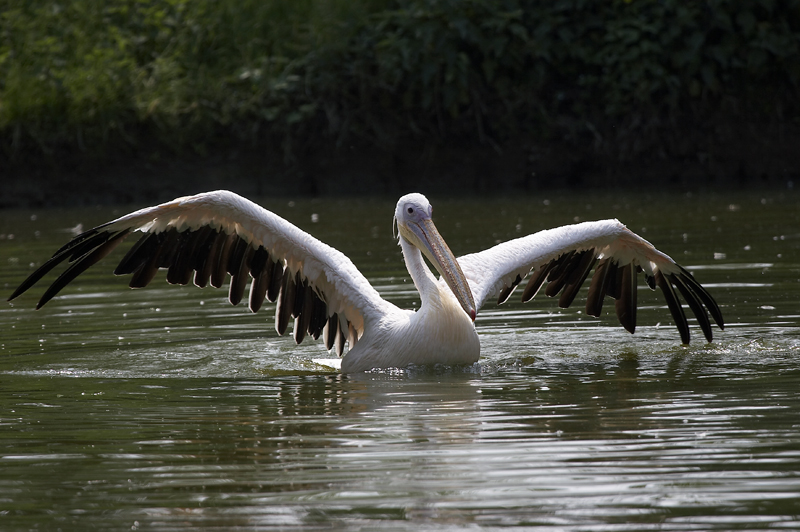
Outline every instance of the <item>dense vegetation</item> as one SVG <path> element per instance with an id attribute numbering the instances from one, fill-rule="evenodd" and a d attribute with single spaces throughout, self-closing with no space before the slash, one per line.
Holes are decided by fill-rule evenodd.
<path id="1" fill-rule="evenodd" d="M 310 146 L 373 145 L 389 151 L 409 141 L 476 144 L 501 149 L 515 138 L 564 142 L 624 159 L 646 151 L 680 152 L 682 138 L 710 120 L 743 120 L 797 127 L 800 74 L 800 0 L 547 0 L 2 0 L 0 19 L 0 158 L 17 165 L 65 155 L 102 159 L 110 153 L 166 150 L 172 153 L 204 153 L 213 145 L 280 145 L 287 161 Z"/>

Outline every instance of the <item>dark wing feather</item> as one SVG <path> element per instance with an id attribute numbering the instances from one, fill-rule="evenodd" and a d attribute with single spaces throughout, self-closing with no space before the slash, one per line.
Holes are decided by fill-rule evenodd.
<path id="1" fill-rule="evenodd" d="M 291 316 L 295 318 L 300 316 L 304 309 L 306 292 L 308 285 L 298 271 L 295 277 L 295 292 L 294 303 L 292 306 Z"/>
<path id="2" fill-rule="evenodd" d="M 522 280 L 522 277 L 519 275 L 517 275 L 516 279 L 512 282 L 510 286 L 506 286 L 501 292 L 498 298 L 498 304 L 501 304 L 507 301 L 510 296 Z"/>
<path id="3" fill-rule="evenodd" d="M 215 262 L 211 267 L 211 272 L 210 283 L 212 287 L 219 288 L 223 286 L 228 269 L 228 263 L 233 249 L 239 239 L 238 235 L 232 233 L 223 239 Z"/>
<path id="4" fill-rule="evenodd" d="M 325 346 L 327 350 L 331 350 L 333 347 L 337 336 L 337 332 L 339 320 L 337 314 L 332 314 L 334 315 L 329 316 L 325 325 L 323 329 L 323 339 Z"/>
<path id="5" fill-rule="evenodd" d="M 172 231 L 168 230 L 157 234 L 142 246 L 143 251 L 139 252 L 142 256 L 140 265 L 133 271 L 133 275 L 129 283 L 130 288 L 143 288 L 149 284 L 154 278 L 162 264 L 168 264 L 167 258 L 171 254 L 170 250 L 177 238 L 177 231 Z"/>
<path id="6" fill-rule="evenodd" d="M 313 312 L 314 296 L 313 291 L 304 283 L 302 292 L 303 296 L 303 301 L 299 308 L 295 307 L 296 317 L 293 332 L 296 343 L 300 345 L 308 331 L 310 325 Z"/>
<path id="7" fill-rule="evenodd" d="M 252 246 L 244 245 L 242 253 L 239 255 L 237 252 L 238 269 L 233 264 L 231 268 L 236 270 L 232 273 L 229 290 L 229 300 L 231 304 L 236 305 L 242 300 L 245 288 L 251 272 L 251 263 L 252 257 L 255 252 Z M 241 238 L 239 242 L 245 242 Z"/>
<path id="8" fill-rule="evenodd" d="M 570 251 L 558 258 L 552 272 L 547 276 L 548 283 L 545 289 L 545 294 L 549 297 L 554 297 L 566 283 L 568 275 L 574 265 L 573 260 L 575 256 L 575 251 Z"/>
<path id="9" fill-rule="evenodd" d="M 212 272 L 219 259 L 219 255 L 222 248 L 223 244 L 228 238 L 227 234 L 221 231 L 215 231 L 206 242 L 204 247 L 199 252 L 195 271 L 194 284 L 199 287 L 203 288 L 210 283 Z"/>
<path id="10" fill-rule="evenodd" d="M 530 275 L 529 280 L 523 292 L 522 299 L 523 303 L 527 302 L 534 297 L 539 291 L 541 287 L 546 280 L 550 272 L 556 265 L 556 261 L 551 261 L 546 265 L 537 269 Z"/>
<path id="11" fill-rule="evenodd" d="M 327 323 L 327 304 L 316 294 L 314 294 L 313 307 L 311 314 L 311 318 L 309 322 L 308 333 L 316 340 L 318 339 L 324 328 Z"/>
<path id="12" fill-rule="evenodd" d="M 253 279 L 251 286 L 249 298 L 249 307 L 252 312 L 257 312 L 261 307 L 266 296 L 267 288 L 268 288 L 272 271 L 271 264 L 267 267 L 270 261 L 269 254 L 262 245 L 255 252 L 251 260 L 250 272 Z"/>
<path id="13" fill-rule="evenodd" d="M 267 292 L 267 300 L 271 302 L 275 302 L 279 294 L 280 289 L 282 285 L 284 274 L 284 269 L 282 261 L 276 261 L 271 265 L 272 271 Z"/>
<path id="14" fill-rule="evenodd" d="M 167 280 L 170 284 L 186 285 L 190 282 L 194 270 L 193 259 L 198 242 L 203 240 L 207 233 L 203 229 L 211 229 L 207 227 L 205 227 L 197 231 L 186 231 L 178 234 L 178 243 L 175 258 L 168 267 Z"/>
<path id="15" fill-rule="evenodd" d="M 340 357 L 344 350 L 345 343 L 347 339 L 345 335 L 345 330 L 350 330 L 346 327 L 346 323 L 343 327 L 343 324 L 341 317 L 339 319 L 339 325 L 337 329 L 334 345 L 336 352 Z"/>
<path id="16" fill-rule="evenodd" d="M 573 301 L 578 291 L 583 284 L 589 273 L 597 260 L 597 256 L 594 249 L 581 251 L 575 261 L 575 265 L 567 276 L 565 286 L 558 303 L 560 308 L 568 308 Z"/>
<path id="17" fill-rule="evenodd" d="M 70 258 L 71 264 L 52 284 L 45 292 L 35 308 L 39 309 L 51 299 L 65 286 L 80 274 L 110 253 L 127 235 L 129 231 L 125 230 L 114 234 L 106 233 L 103 239 L 92 239 L 96 247 L 87 251 L 82 256 Z M 48 270 L 52 268 L 53 264 Z"/>
<path id="18" fill-rule="evenodd" d="M 687 345 L 690 341 L 690 336 L 688 324 L 685 314 L 679 300 L 676 295 L 673 287 L 669 280 L 659 271 L 654 274 L 655 283 L 662 291 L 667 302 L 668 307 L 672 315 L 681 336 L 682 342 Z"/>
<path id="19" fill-rule="evenodd" d="M 7 301 L 12 301 L 30 288 L 55 267 L 66 259 L 74 260 L 75 250 L 87 240 L 95 237 L 101 232 L 99 227 L 81 234 L 55 252 L 52 257 L 38 268 L 26 279 L 17 288 L 9 297 Z M 101 233 L 106 241 L 109 237 L 108 232 Z"/>
<path id="20" fill-rule="evenodd" d="M 141 267 L 142 264 L 146 263 L 157 248 L 162 234 L 146 233 L 132 246 L 114 270 L 115 275 L 131 274 Z"/>
<path id="21" fill-rule="evenodd" d="M 617 284 L 619 288 L 619 295 L 616 299 L 615 304 L 615 310 L 619 321 L 628 332 L 634 333 L 636 326 L 637 298 L 637 290 L 638 286 L 637 271 L 631 263 L 617 269 Z"/>
<path id="22" fill-rule="evenodd" d="M 290 275 L 284 275 L 283 284 L 280 292 L 278 296 L 275 319 L 275 325 L 277 333 L 283 336 L 288 326 L 289 320 L 292 314 L 293 307 L 295 300 L 296 285 L 294 276 Z"/>
<path id="23" fill-rule="evenodd" d="M 248 241 L 242 238 L 237 235 L 237 237 L 233 245 L 227 266 L 227 272 L 231 275 L 237 275 L 241 269 L 242 262 L 246 260 L 245 254 L 251 247 Z"/>
<path id="24" fill-rule="evenodd" d="M 84 239 L 68 250 L 69 258 L 69 262 L 72 262 L 79 258 L 86 256 L 89 252 L 94 250 L 97 247 L 105 243 L 109 238 L 109 233 L 104 231 L 102 232 L 98 232 Z"/>
<path id="25" fill-rule="evenodd" d="M 605 294 L 617 300 L 621 297 L 622 281 L 622 277 L 623 273 L 619 263 L 616 261 L 612 261 L 609 265 L 608 279 L 607 280 Z"/>
<path id="26" fill-rule="evenodd" d="M 680 271 L 677 275 L 681 280 L 702 302 L 708 310 L 717 324 L 722 329 L 724 329 L 724 322 L 721 311 L 718 305 L 711 295 L 707 291 L 707 290 L 696 281 L 690 272 L 680 266 Z"/>
<path id="27" fill-rule="evenodd" d="M 701 302 L 698 298 L 681 278 L 681 275 L 670 274 L 668 277 L 670 282 L 676 286 L 694 314 L 707 340 L 711 342 L 713 338 L 713 334 L 707 313 L 703 307 Z"/>
<path id="28" fill-rule="evenodd" d="M 611 266 L 614 263 L 609 259 L 601 259 L 598 264 L 595 272 L 590 283 L 589 292 L 587 296 L 586 309 L 586 314 L 596 317 L 600 317 L 602 310 L 603 302 L 606 295 L 606 285 L 612 271 Z"/>

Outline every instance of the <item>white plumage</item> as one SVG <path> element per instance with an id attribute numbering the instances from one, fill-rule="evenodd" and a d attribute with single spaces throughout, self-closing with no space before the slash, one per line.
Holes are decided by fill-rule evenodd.
<path id="1" fill-rule="evenodd" d="M 706 308 L 722 329 L 722 315 L 715 301 L 689 273 L 616 220 L 580 223 L 539 232 L 455 259 L 433 224 L 431 203 L 421 194 L 409 194 L 399 199 L 394 215 L 405 262 L 422 300 L 419 311 L 404 310 L 384 300 L 346 256 L 273 213 L 232 192 L 218 191 L 181 198 L 137 211 L 83 233 L 61 248 L 18 287 L 9 300 L 21 295 L 58 264 L 68 259 L 70 265 L 48 288 L 36 307 L 42 306 L 79 274 L 105 256 L 133 231 L 143 234 L 117 266 L 115 274 L 131 274 L 131 287 L 145 287 L 160 269 L 167 269 L 167 280 L 172 283 L 221 286 L 227 275 L 231 275 L 229 298 L 235 305 L 244 297 L 245 284 L 250 283 L 249 306 L 256 313 L 265 299 L 276 302 L 276 330 L 282 335 L 294 318 L 294 338 L 299 344 L 307 334 L 317 338 L 322 335 L 327 348 L 343 355 L 346 342 L 350 346 L 340 365 L 345 372 L 420 364 L 461 364 L 477 362 L 481 350 L 473 321 L 478 310 L 492 297 L 503 303 L 523 279 L 529 278 L 522 297 L 527 302 L 543 285 L 548 296 L 560 295 L 559 305 L 569 306 L 586 278 L 594 270 L 587 298 L 587 314 L 599 315 L 606 294 L 612 297 L 621 323 L 631 332 L 635 329 L 637 272 L 642 271 L 651 288 L 661 287 L 684 343 L 689 342 L 689 329 L 677 292 L 681 293 L 709 342 L 712 336 Z M 436 279 L 423 258 L 423 253 L 442 276 Z"/>

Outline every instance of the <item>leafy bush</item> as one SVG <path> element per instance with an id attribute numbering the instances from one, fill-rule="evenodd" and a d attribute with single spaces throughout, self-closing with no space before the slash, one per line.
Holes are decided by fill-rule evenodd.
<path id="1" fill-rule="evenodd" d="M 299 142 L 333 144 L 353 141 L 391 146 L 408 137 L 434 141 L 463 140 L 500 145 L 522 135 L 537 139 L 595 139 L 596 148 L 631 155 L 662 141 L 664 132 L 679 136 L 692 120 L 721 113 L 761 120 L 796 120 L 800 74 L 800 0 L 648 0 L 595 2 L 587 0 L 218 0 L 71 0 L 6 0 L 0 15 L 0 135 L 6 157 L 19 160 L 76 148 L 87 154 L 104 154 L 111 146 L 153 144 L 173 151 L 202 150 L 220 142 L 257 144 L 279 137 L 290 156 Z"/>

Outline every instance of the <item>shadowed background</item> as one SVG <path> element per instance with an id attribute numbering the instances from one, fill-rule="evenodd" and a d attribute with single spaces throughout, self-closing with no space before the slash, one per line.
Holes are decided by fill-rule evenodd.
<path id="1" fill-rule="evenodd" d="M 787 186 L 797 180 L 800 5 L 796 0 L 592 2 L 588 1 L 478 0 L 187 1 L 183 0 L 74 1 L 6 0 L 0 18 L 0 169 L 5 176 L 0 206 L 166 200 L 182 193 L 225 187 L 250 195 L 396 194 L 414 189 L 430 192 L 457 188 L 461 193 L 522 192 L 554 188 L 632 186 L 646 187 Z"/>

